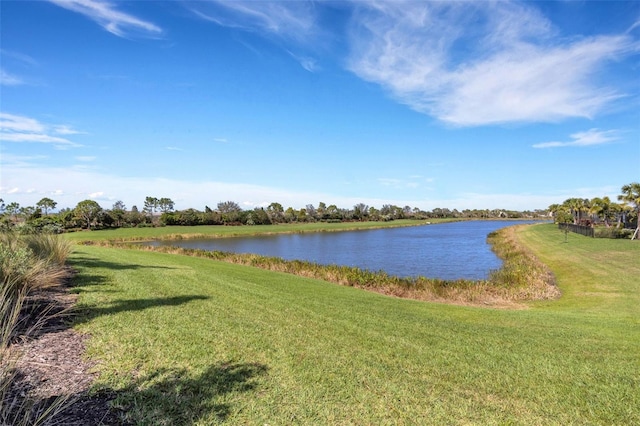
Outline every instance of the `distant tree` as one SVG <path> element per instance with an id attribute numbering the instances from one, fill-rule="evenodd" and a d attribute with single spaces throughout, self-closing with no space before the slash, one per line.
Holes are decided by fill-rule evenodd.
<path id="1" fill-rule="evenodd" d="M 311 221 L 315 221 L 318 218 L 316 208 L 311 204 L 307 204 L 305 208 L 306 212 L 307 220 Z"/>
<path id="2" fill-rule="evenodd" d="M 369 208 L 368 213 L 369 219 L 372 220 L 376 221 L 380 220 L 380 211 L 374 207 L 373 206 Z"/>
<path id="3" fill-rule="evenodd" d="M 564 204 L 553 204 L 548 207 L 549 212 L 552 214 L 555 223 L 569 223 L 573 221 L 573 217 Z"/>
<path id="4" fill-rule="evenodd" d="M 24 220 L 28 222 L 35 219 L 39 218 L 42 216 L 42 212 L 40 209 L 33 206 L 27 206 L 25 207 L 21 207 L 20 210 L 20 214 L 24 219 Z"/>
<path id="5" fill-rule="evenodd" d="M 36 206 L 44 211 L 44 215 L 47 216 L 49 211 L 50 210 L 54 210 L 57 205 L 57 203 L 53 200 L 47 197 L 45 197 L 36 203 Z"/>
<path id="6" fill-rule="evenodd" d="M 3 199 L 1 197 L 0 199 L 0 215 L 2 215 L 4 213 L 5 209 L 5 203 Z"/>
<path id="7" fill-rule="evenodd" d="M 320 220 L 325 219 L 326 219 L 326 215 L 327 207 L 325 203 L 320 201 L 316 210 L 317 215 Z"/>
<path id="8" fill-rule="evenodd" d="M 232 223 L 240 222 L 242 210 L 238 203 L 231 201 L 227 201 L 225 202 L 219 202 L 217 205 L 217 210 L 221 215 L 223 223 L 227 224 Z"/>
<path id="9" fill-rule="evenodd" d="M 602 219 L 606 226 L 609 226 L 609 221 L 612 217 L 613 211 L 612 203 L 609 197 L 597 197 L 593 198 L 590 202 L 590 208 L 589 213 L 596 219 Z"/>
<path id="10" fill-rule="evenodd" d="M 353 215 L 354 219 L 363 221 L 368 216 L 368 212 L 369 208 L 366 204 L 362 203 L 359 203 L 353 206 Z"/>
<path id="11" fill-rule="evenodd" d="M 110 212 L 110 215 L 113 219 L 115 226 L 120 227 L 122 226 L 125 220 L 127 212 L 126 211 L 126 207 L 123 202 L 119 200 L 114 203 Z"/>
<path id="12" fill-rule="evenodd" d="M 150 215 L 153 215 L 158 207 L 159 203 L 159 202 L 158 198 L 147 196 L 145 199 L 144 203 L 143 212 Z"/>
<path id="13" fill-rule="evenodd" d="M 276 223 L 282 222 L 284 219 L 284 211 L 283 207 L 280 203 L 274 202 L 267 207 L 267 213 L 271 222 Z"/>
<path id="14" fill-rule="evenodd" d="M 340 211 L 336 205 L 332 204 L 333 205 L 329 205 L 326 209 L 326 215 L 328 219 L 333 220 L 338 220 L 342 219 Z"/>
<path id="15" fill-rule="evenodd" d="M 174 202 L 169 198 L 160 198 L 158 201 L 158 206 L 161 212 L 165 213 L 173 211 L 174 207 Z"/>
<path id="16" fill-rule="evenodd" d="M 577 198 L 568 198 L 570 199 L 566 199 L 563 203 L 563 206 L 569 211 L 573 219 L 573 223 L 576 224 L 578 223 L 579 217 L 580 200 Z"/>
<path id="17" fill-rule="evenodd" d="M 97 202 L 93 200 L 85 200 L 78 203 L 74 209 L 74 216 L 81 220 L 86 224 L 86 228 L 90 229 L 92 225 L 97 219 L 102 210 L 101 206 Z"/>
<path id="18" fill-rule="evenodd" d="M 5 209 L 6 213 L 13 217 L 14 222 L 17 222 L 19 213 L 20 213 L 20 204 L 16 202 L 12 202 L 7 205 Z"/>
<path id="19" fill-rule="evenodd" d="M 288 207 L 284 214 L 285 220 L 288 222 L 292 222 L 296 220 L 297 220 L 298 214 L 296 210 L 291 207 Z"/>
<path id="20" fill-rule="evenodd" d="M 131 211 L 126 213 L 125 217 L 125 221 L 130 224 L 134 226 L 136 226 L 144 222 L 145 222 L 145 218 L 143 214 L 140 213 L 138 208 L 135 204 L 133 207 L 132 205 Z"/>
<path id="21" fill-rule="evenodd" d="M 618 196 L 618 199 L 631 207 L 635 213 L 637 223 L 635 232 L 633 237 L 637 237 L 640 231 L 640 183 L 634 182 L 629 184 L 622 186 L 621 190 L 622 194 Z"/>
<path id="22" fill-rule="evenodd" d="M 229 213 L 242 211 L 242 210 L 238 203 L 237 203 L 233 201 L 224 201 L 226 202 L 221 202 L 217 203 L 217 210 L 221 213 Z"/>
<path id="23" fill-rule="evenodd" d="M 113 210 L 119 210 L 126 211 L 126 206 L 123 201 L 119 200 L 115 202 L 112 207 Z"/>
<path id="24" fill-rule="evenodd" d="M 267 225 L 272 223 L 266 211 L 263 208 L 257 207 L 249 213 L 247 220 L 247 224 L 260 225 Z"/>
<path id="25" fill-rule="evenodd" d="M 307 221 L 307 212 L 305 208 L 303 208 L 299 210 L 297 214 L 297 220 L 301 222 L 303 222 Z"/>

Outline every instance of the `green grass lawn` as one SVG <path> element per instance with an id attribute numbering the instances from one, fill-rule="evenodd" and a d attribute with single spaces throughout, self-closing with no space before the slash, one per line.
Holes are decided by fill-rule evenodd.
<path id="1" fill-rule="evenodd" d="M 564 244 L 564 235 L 551 224 L 523 227 L 518 234 L 555 273 L 563 295 L 561 300 L 531 303 L 527 310 L 504 310 L 464 307 L 399 299 L 310 279 L 193 257 L 92 246 L 78 246 L 70 261 L 78 271 L 75 281 L 82 311 L 76 328 L 91 335 L 88 353 L 98 364 L 98 387 L 118 393 L 117 404 L 138 424 L 354 424 L 640 424 L 640 244 L 626 240 L 602 240 L 573 235 Z"/>

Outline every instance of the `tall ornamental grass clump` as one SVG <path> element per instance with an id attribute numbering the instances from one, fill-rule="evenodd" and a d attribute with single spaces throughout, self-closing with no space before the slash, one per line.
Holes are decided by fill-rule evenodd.
<path id="1" fill-rule="evenodd" d="M 72 244 L 54 235 L 36 234 L 22 236 L 12 232 L 1 232 L 0 237 L 0 424 L 40 424 L 56 411 L 60 404 L 53 403 L 46 409 L 34 410 L 35 403 L 25 398 L 12 395 L 11 387 L 16 375 L 15 366 L 20 354 L 12 349 L 12 342 L 20 336 L 27 338 L 44 319 L 38 318 L 35 324 L 22 324 L 21 312 L 28 297 L 39 290 L 59 285 L 68 274 L 64 263 L 71 250 Z M 42 312 L 46 317 L 46 306 Z"/>

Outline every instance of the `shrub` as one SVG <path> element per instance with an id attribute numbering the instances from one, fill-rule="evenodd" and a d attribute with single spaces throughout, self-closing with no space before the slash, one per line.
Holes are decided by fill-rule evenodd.
<path id="1" fill-rule="evenodd" d="M 596 227 L 594 230 L 594 237 L 599 238 L 624 239 L 628 239 L 632 237 L 633 231 L 632 229 L 629 229 L 613 227 L 605 228 L 607 227 Z"/>

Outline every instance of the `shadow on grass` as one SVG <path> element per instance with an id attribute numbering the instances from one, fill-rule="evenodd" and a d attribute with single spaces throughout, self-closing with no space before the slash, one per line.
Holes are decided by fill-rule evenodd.
<path id="1" fill-rule="evenodd" d="M 84 287 L 100 285 L 108 283 L 110 278 L 105 274 L 98 272 L 100 268 L 113 271 L 134 270 L 142 269 L 157 270 L 166 270 L 177 269 L 172 267 L 156 265 L 150 266 L 130 263 L 116 262 L 109 262 L 96 258 L 76 255 L 68 259 L 67 263 L 73 272 L 73 277 L 66 285 L 72 293 L 81 293 L 87 291 L 92 292 Z M 109 292 L 109 290 L 100 289 L 100 292 Z"/>
<path id="2" fill-rule="evenodd" d="M 118 300 L 99 305 L 87 305 L 70 307 L 62 305 L 60 299 L 54 297 L 46 299 L 49 308 L 56 312 L 64 312 L 64 322 L 66 327 L 60 327 L 60 323 L 56 324 L 58 329 L 80 324 L 104 315 L 111 315 L 131 311 L 139 311 L 151 308 L 179 306 L 197 300 L 205 300 L 210 297 L 199 295 L 184 295 L 182 296 Z M 115 293 L 119 290 L 109 290 L 105 288 L 95 289 L 90 288 L 110 283 L 111 278 L 99 272 L 99 268 L 111 270 L 158 269 L 176 269 L 168 266 L 149 266 L 134 264 L 108 262 L 96 258 L 83 256 L 76 256 L 69 260 L 69 264 L 74 271 L 71 278 L 65 286 L 70 293 L 98 292 L 103 293 Z"/>
<path id="3" fill-rule="evenodd" d="M 110 262 L 97 258 L 85 256 L 77 256 L 79 255 L 71 257 L 68 261 L 70 265 L 75 266 L 91 268 L 105 268 L 113 270 L 121 270 L 144 269 L 176 269 L 172 267 L 153 265 L 155 266 L 145 266 L 137 264 L 133 264 L 118 262 Z"/>
<path id="4" fill-rule="evenodd" d="M 108 303 L 102 306 L 84 306 L 76 308 L 74 312 L 75 317 L 73 320 L 73 325 L 80 324 L 101 316 L 117 314 L 123 312 L 128 312 L 139 311 L 151 308 L 177 306 L 198 300 L 208 300 L 209 296 L 193 295 L 183 296 L 138 299 L 134 299 L 120 300 Z"/>
<path id="5" fill-rule="evenodd" d="M 255 391 L 258 386 L 256 377 L 266 373 L 267 366 L 256 363 L 221 362 L 208 368 L 200 374 L 194 375 L 185 369 L 161 369 L 149 375 L 135 379 L 131 385 L 118 392 L 113 405 L 121 407 L 126 413 L 126 420 L 138 424 L 161 424 L 182 425 L 191 424 L 201 421 L 207 424 L 225 421 L 232 412 L 231 398 L 236 394 Z"/>
<path id="6" fill-rule="evenodd" d="M 188 425 L 196 423 L 213 424 L 225 422 L 233 412 L 232 401 L 236 395 L 249 392 L 256 392 L 259 384 L 257 378 L 267 372 L 267 366 L 257 363 L 222 362 L 209 367 L 201 373 L 194 375 L 185 369 L 169 368 L 160 369 L 148 375 L 134 378 L 128 386 L 122 389 L 101 388 L 90 394 L 83 392 L 70 396 L 63 410 L 53 416 L 50 420 L 53 424 L 76 425 Z M 53 397 L 36 402 L 40 410 L 45 410 L 53 401 Z"/>

